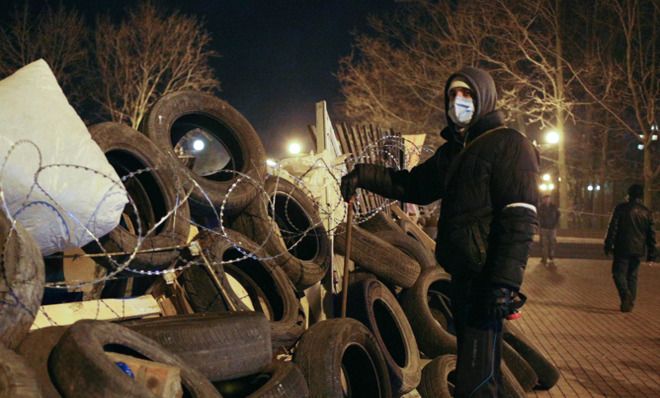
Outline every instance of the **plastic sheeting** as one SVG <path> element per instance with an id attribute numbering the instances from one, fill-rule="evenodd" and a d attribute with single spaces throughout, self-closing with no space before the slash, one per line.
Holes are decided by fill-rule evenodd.
<path id="1" fill-rule="evenodd" d="M 74 247 L 80 247 L 98 237 L 105 235 L 117 226 L 124 207 L 128 200 L 123 184 L 99 147 L 91 138 L 86 126 L 68 102 L 47 63 L 43 60 L 39 60 L 24 67 L 0 82 L 0 185 L 4 210 L 24 226 L 37 241 L 44 255 Z"/>

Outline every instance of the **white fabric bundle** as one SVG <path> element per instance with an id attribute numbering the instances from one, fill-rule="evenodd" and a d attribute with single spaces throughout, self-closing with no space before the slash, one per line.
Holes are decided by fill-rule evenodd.
<path id="1" fill-rule="evenodd" d="M 100 148 L 91 138 L 86 126 L 68 102 L 49 66 L 44 60 L 39 60 L 22 68 L 0 82 L 0 187 L 4 197 L 3 208 L 29 231 L 38 243 L 44 255 L 74 247 L 80 247 L 98 237 L 105 235 L 117 226 L 124 207 L 128 200 L 126 192 L 118 176 Z"/>

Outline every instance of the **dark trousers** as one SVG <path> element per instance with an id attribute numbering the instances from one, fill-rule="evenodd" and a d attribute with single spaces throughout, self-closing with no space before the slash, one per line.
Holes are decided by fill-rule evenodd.
<path id="1" fill-rule="evenodd" d="M 542 260 L 543 263 L 547 262 L 548 257 L 551 262 L 554 258 L 556 243 L 556 229 L 548 229 L 540 228 L 540 240 Z"/>
<path id="2" fill-rule="evenodd" d="M 484 302 L 482 298 L 486 294 L 489 287 L 485 283 L 475 279 L 460 278 L 452 277 L 452 306 L 457 338 L 457 366 L 455 376 L 455 389 L 454 396 L 460 398 L 468 398 L 497 397 L 502 394 L 502 377 L 500 368 L 502 339 L 502 320 L 491 320 L 480 318 L 478 306 Z"/>
<path id="3" fill-rule="evenodd" d="M 632 305 L 636 299 L 638 274 L 640 263 L 640 258 L 636 256 L 620 257 L 615 255 L 612 268 L 612 275 L 622 303 L 628 299 Z"/>

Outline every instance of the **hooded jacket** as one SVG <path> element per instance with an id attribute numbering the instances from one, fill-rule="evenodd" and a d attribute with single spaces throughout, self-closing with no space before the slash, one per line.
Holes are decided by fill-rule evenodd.
<path id="1" fill-rule="evenodd" d="M 476 68 L 466 67 L 449 77 L 445 86 L 445 109 L 447 114 L 449 103 L 447 90 L 451 81 L 457 77 L 469 84 L 476 110 L 464 134 L 460 134 L 452 120 L 447 116 L 447 126 L 440 135 L 447 140 L 430 159 L 409 171 L 392 169 L 374 165 L 357 165 L 359 186 L 389 198 L 419 204 L 427 204 L 442 198 L 436 243 L 436 259 L 453 276 L 481 277 L 493 284 L 504 285 L 518 289 L 522 283 L 524 270 L 533 236 L 537 227 L 536 204 L 538 200 L 538 185 L 539 155 L 533 145 L 522 133 L 504 126 L 504 114 L 496 109 L 497 96 L 494 81 L 488 73 Z"/>

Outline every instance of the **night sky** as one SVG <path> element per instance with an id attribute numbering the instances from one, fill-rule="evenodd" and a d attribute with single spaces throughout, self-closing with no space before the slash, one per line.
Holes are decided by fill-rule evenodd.
<path id="1" fill-rule="evenodd" d="M 294 136 L 308 143 L 307 125 L 315 122 L 315 102 L 326 99 L 330 105 L 340 100 L 339 87 L 335 77 L 340 57 L 349 53 L 352 39 L 350 33 L 356 29 L 363 30 L 368 15 L 393 11 L 395 0 L 300 0 L 296 1 L 258 0 L 194 0 L 186 1 L 153 1 L 168 10 L 179 9 L 185 14 L 192 14 L 203 17 L 213 38 L 213 48 L 222 56 L 212 62 L 221 83 L 219 97 L 227 101 L 241 112 L 253 125 L 261 137 L 270 156 L 278 157 L 285 154 L 285 142 Z M 60 0 L 66 6 L 78 9 L 92 22 L 96 13 L 109 11 L 118 17 L 124 10 L 138 2 L 121 0 Z M 6 4 L 15 2 L 0 0 L 1 9 L 7 10 Z M 34 1 L 30 4 L 42 4 Z"/>

